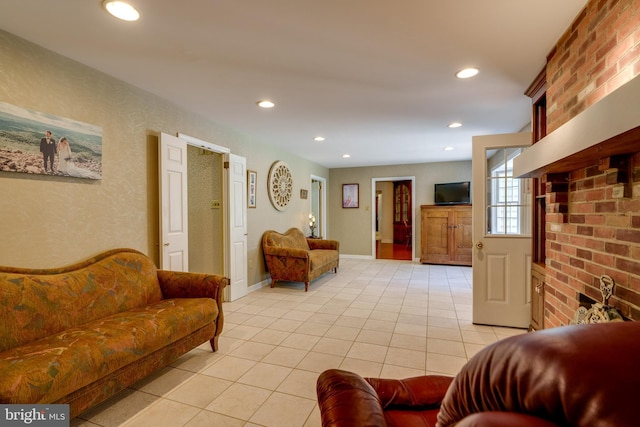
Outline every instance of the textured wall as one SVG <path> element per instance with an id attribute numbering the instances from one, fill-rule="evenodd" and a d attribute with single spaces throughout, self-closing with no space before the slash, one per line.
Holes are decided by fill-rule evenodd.
<path id="1" fill-rule="evenodd" d="M 97 125 L 103 128 L 103 176 L 101 181 L 92 181 L 14 173 L 0 173 L 0 265 L 42 268 L 71 264 L 107 249 L 130 246 L 158 259 L 157 238 L 158 234 L 157 133 L 162 132 L 175 135 L 178 131 L 229 148 L 234 153 L 247 158 L 247 168 L 258 171 L 258 207 L 248 211 L 249 286 L 267 278 L 260 248 L 261 237 L 266 228 L 284 229 L 288 226 L 302 226 L 310 208 L 309 201 L 299 199 L 299 188 L 310 189 L 310 174 L 328 178 L 328 169 L 275 148 L 261 141 L 257 141 L 156 96 L 0 30 L 0 101 L 47 113 Z M 286 160 L 292 168 L 294 176 L 294 199 L 286 212 L 279 212 L 271 207 L 266 191 L 266 178 L 270 165 L 277 160 Z"/>

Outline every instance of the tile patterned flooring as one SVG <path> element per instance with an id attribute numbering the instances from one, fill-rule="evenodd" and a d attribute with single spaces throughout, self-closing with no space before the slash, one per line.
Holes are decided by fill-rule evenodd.
<path id="1" fill-rule="evenodd" d="M 503 337 L 525 332 L 524 330 L 472 325 L 471 320 L 471 268 L 419 264 L 408 261 L 346 259 L 341 259 L 338 274 L 329 273 L 312 282 L 306 294 L 302 283 L 279 283 L 274 289 L 264 287 L 234 302 L 224 303 L 225 323 L 218 352 L 212 353 L 207 343 L 181 357 L 170 366 L 147 378 L 72 421 L 71 427 L 105 426 L 155 427 L 245 426 L 320 427 L 320 416 L 316 400 L 315 385 L 319 373 L 328 368 L 339 368 L 356 372 L 364 376 L 399 378 L 433 373 L 455 375 L 469 358 L 487 345 Z"/>

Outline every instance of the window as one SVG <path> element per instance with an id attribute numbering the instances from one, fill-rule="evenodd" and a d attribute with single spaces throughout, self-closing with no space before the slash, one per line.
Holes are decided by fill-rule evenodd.
<path id="1" fill-rule="evenodd" d="M 522 152 L 522 148 L 492 150 L 487 152 L 488 172 L 487 193 L 487 206 L 488 212 L 487 235 L 531 235 L 531 188 L 530 179 L 513 178 L 513 159 Z"/>

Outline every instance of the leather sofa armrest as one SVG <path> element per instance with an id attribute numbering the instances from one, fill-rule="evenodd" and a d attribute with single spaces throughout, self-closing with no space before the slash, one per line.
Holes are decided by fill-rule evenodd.
<path id="1" fill-rule="evenodd" d="M 512 412 L 503 412 L 491 411 L 489 412 L 482 412 L 473 414 L 466 417 L 456 424 L 456 427 L 511 427 L 516 426 L 539 427 L 560 427 L 560 425 L 544 419 L 530 415 Z M 436 424 L 437 427 L 443 427 L 442 425 Z"/>
<path id="2" fill-rule="evenodd" d="M 387 425 L 382 407 L 375 391 L 365 379 L 354 373 L 336 369 L 325 370 L 318 378 L 316 389 L 323 427 L 386 427 Z"/>
<path id="3" fill-rule="evenodd" d="M 321 239 L 315 239 L 307 238 L 307 242 L 311 250 L 320 249 L 339 250 L 339 241 L 335 240 Z"/>
<path id="4" fill-rule="evenodd" d="M 403 379 L 366 378 L 376 392 L 384 409 L 431 408 L 435 409 L 439 407 L 454 377 L 447 376 L 429 375 Z"/>
<path id="5" fill-rule="evenodd" d="M 308 251 L 303 249 L 292 248 L 269 246 L 263 248 L 264 255 L 287 257 L 298 258 L 302 258 L 307 259 L 309 256 Z"/>
<path id="6" fill-rule="evenodd" d="M 225 276 L 209 274 L 170 271 L 164 270 L 158 270 L 158 279 L 164 299 L 175 298 L 200 298 L 202 297 L 211 298 L 219 302 L 219 306 L 221 307 L 224 288 L 231 282 Z"/>

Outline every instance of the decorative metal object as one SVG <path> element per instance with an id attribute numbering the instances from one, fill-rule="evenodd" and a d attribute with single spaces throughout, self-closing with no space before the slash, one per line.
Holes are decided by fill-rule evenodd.
<path id="1" fill-rule="evenodd" d="M 583 306 L 579 307 L 574 316 L 573 324 L 597 323 L 601 323 L 617 321 L 623 321 L 623 318 L 615 308 L 608 305 L 608 299 L 612 296 L 615 283 L 613 279 L 607 275 L 602 275 L 600 278 L 600 289 L 602 296 L 602 302 L 595 303 L 588 309 Z"/>
<path id="2" fill-rule="evenodd" d="M 293 181 L 291 172 L 287 164 L 281 161 L 278 161 L 273 163 L 270 169 L 268 179 L 268 188 L 270 200 L 273 206 L 280 211 L 284 211 L 291 200 L 293 191 Z"/>
<path id="3" fill-rule="evenodd" d="M 312 213 L 310 214 L 309 215 L 309 226 L 311 233 L 310 237 L 313 238 L 315 238 L 316 237 L 315 232 L 317 227 L 316 224 L 316 218 L 314 214 Z"/>

